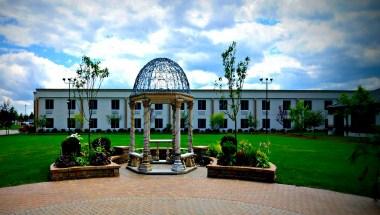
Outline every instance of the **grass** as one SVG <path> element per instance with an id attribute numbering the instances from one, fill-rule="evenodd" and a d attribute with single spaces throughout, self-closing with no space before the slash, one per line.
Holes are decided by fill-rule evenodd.
<path id="1" fill-rule="evenodd" d="M 272 162 L 276 164 L 278 172 L 277 175 L 277 182 L 279 183 L 320 188 L 333 190 L 341 192 L 370 196 L 371 192 L 370 177 L 361 182 L 357 179 L 364 167 L 366 163 L 371 163 L 371 167 L 375 168 L 377 164 L 369 158 L 360 160 L 354 164 L 350 163 L 348 159 L 355 148 L 358 144 L 357 140 L 343 137 L 319 136 L 316 140 L 309 137 L 298 137 L 272 134 L 267 136 L 263 134 L 239 134 L 239 140 L 246 140 L 258 145 L 260 142 L 268 140 L 271 142 L 271 152 L 270 157 Z M 67 136 L 64 134 L 44 134 L 40 135 L 22 135 L 0 136 L 0 187 L 30 183 L 48 181 L 49 166 L 57 158 L 60 153 L 60 143 Z M 194 145 L 207 145 L 215 142 L 220 139 L 225 134 L 196 134 L 193 139 Z M 99 136 L 108 136 L 111 140 L 113 145 L 129 145 L 129 134 L 93 134 L 92 138 Z M 152 134 L 152 138 L 171 138 L 170 134 Z M 142 147 L 143 135 L 136 135 L 136 139 L 137 147 Z M 187 135 L 182 135 L 182 147 L 186 147 Z"/>

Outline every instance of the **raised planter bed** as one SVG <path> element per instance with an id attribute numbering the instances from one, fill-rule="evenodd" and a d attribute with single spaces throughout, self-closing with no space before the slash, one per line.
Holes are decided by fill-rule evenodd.
<path id="1" fill-rule="evenodd" d="M 58 168 L 54 166 L 54 162 L 50 167 L 50 179 L 53 181 L 57 181 L 75 179 L 95 178 L 100 177 L 115 177 L 119 176 L 119 171 L 120 165 L 117 164 L 113 162 L 111 162 L 111 164 L 103 166 L 77 166 L 65 168 Z"/>
<path id="2" fill-rule="evenodd" d="M 225 178 L 236 179 L 256 181 L 268 182 L 272 183 L 275 181 L 276 173 L 276 166 L 270 162 L 270 168 L 263 168 L 243 166 L 223 166 L 217 165 L 217 159 L 212 157 L 211 158 L 211 163 L 205 167 L 207 167 L 207 177 L 216 178 Z"/>

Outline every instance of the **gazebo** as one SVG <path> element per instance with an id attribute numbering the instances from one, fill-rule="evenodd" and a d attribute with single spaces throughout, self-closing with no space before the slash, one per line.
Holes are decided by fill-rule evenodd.
<path id="1" fill-rule="evenodd" d="M 139 173 L 148 174 L 154 172 L 152 169 L 152 158 L 150 150 L 150 143 L 152 142 L 150 134 L 151 128 L 150 126 L 151 110 L 151 104 L 169 104 L 172 111 L 172 137 L 171 141 L 172 145 L 171 162 L 172 164 L 168 171 L 175 174 L 187 172 L 186 167 L 180 160 L 186 158 L 192 158 L 194 154 L 192 146 L 192 120 L 193 98 L 190 94 L 190 89 L 188 80 L 182 68 L 175 62 L 167 58 L 156 58 L 147 63 L 140 71 L 135 81 L 132 93 L 130 97 L 130 108 L 131 112 L 130 117 L 131 124 L 130 135 L 130 144 L 129 151 L 130 157 L 139 158 L 138 167 L 131 169 Z M 135 152 L 135 108 L 136 102 L 142 102 L 144 111 L 144 147 L 141 155 Z M 188 113 L 188 144 L 187 153 L 181 155 L 181 148 L 180 144 L 181 136 L 181 128 L 180 124 L 181 120 L 181 104 L 187 103 Z"/>

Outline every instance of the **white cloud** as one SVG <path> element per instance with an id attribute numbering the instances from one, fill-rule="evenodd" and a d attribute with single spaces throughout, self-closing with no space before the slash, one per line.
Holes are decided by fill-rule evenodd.
<path id="1" fill-rule="evenodd" d="M 0 94 L 3 100 L 10 98 L 13 104 L 17 104 L 18 109 L 25 104 L 32 106 L 33 91 L 37 88 L 66 88 L 67 86 L 63 83 L 62 78 L 67 77 L 73 77 L 75 76 L 74 72 L 63 66 L 56 64 L 48 59 L 37 56 L 35 54 L 28 52 L 20 52 L 16 53 L 11 53 L 0 55 Z"/>
<path id="2" fill-rule="evenodd" d="M 215 81 L 219 78 L 215 73 L 207 71 L 201 70 L 193 70 L 189 71 L 186 71 L 186 75 L 188 79 L 190 86 L 193 89 L 213 89 Z"/>
<path id="3" fill-rule="evenodd" d="M 283 70 L 288 68 L 293 69 L 303 69 L 301 62 L 294 58 L 285 55 L 279 54 L 272 55 L 267 53 L 265 53 L 262 61 L 258 63 L 253 64 L 248 70 L 247 73 L 247 78 L 252 78 L 271 77 L 276 76 L 282 72 Z"/>
<path id="4" fill-rule="evenodd" d="M 197 1 L 199 2 L 195 2 L 196 6 L 187 11 L 185 15 L 186 19 L 190 24 L 199 28 L 204 28 L 209 24 L 210 20 L 213 16 L 212 6 L 211 1 Z"/>
<path id="5" fill-rule="evenodd" d="M 133 88 L 134 82 L 137 76 L 139 71 L 144 65 L 144 63 L 139 61 L 120 58 L 111 58 L 113 59 L 108 59 L 102 62 L 102 66 L 106 67 L 109 69 L 110 73 L 110 77 L 107 78 L 104 83 L 104 87 L 113 88 L 124 88 L 129 89 Z"/>
<path id="6" fill-rule="evenodd" d="M 242 41 L 249 45 L 252 48 L 256 49 L 264 46 L 269 43 L 282 37 L 285 32 L 283 28 L 277 25 L 273 26 L 268 26 L 253 22 L 248 23 L 238 23 L 232 27 L 225 28 L 221 29 L 211 30 L 201 32 L 201 34 L 211 40 L 213 44 L 227 44 L 232 42 L 230 41 Z"/>

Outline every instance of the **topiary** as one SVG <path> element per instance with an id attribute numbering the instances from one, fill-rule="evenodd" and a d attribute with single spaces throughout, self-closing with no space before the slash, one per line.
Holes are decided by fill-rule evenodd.
<path id="1" fill-rule="evenodd" d="M 80 155 L 81 145 L 80 147 L 80 142 L 77 138 L 73 137 L 68 137 L 62 142 L 61 147 L 62 155 L 73 156 L 78 156 Z"/>
<path id="2" fill-rule="evenodd" d="M 94 151 L 90 156 L 90 164 L 93 165 L 97 166 L 100 165 L 107 165 L 111 163 L 111 161 L 108 151 L 107 153 L 103 147 L 104 146 L 97 146 Z"/>
<path id="3" fill-rule="evenodd" d="M 107 153 L 111 153 L 111 142 L 109 138 L 105 137 L 100 137 L 98 138 L 97 138 L 91 142 L 91 145 L 93 149 L 96 149 L 98 147 L 102 147 Z"/>
<path id="4" fill-rule="evenodd" d="M 234 165 L 236 161 L 237 142 L 237 140 L 232 136 L 224 136 L 221 140 L 222 155 L 220 157 L 218 162 L 222 165 Z"/>

